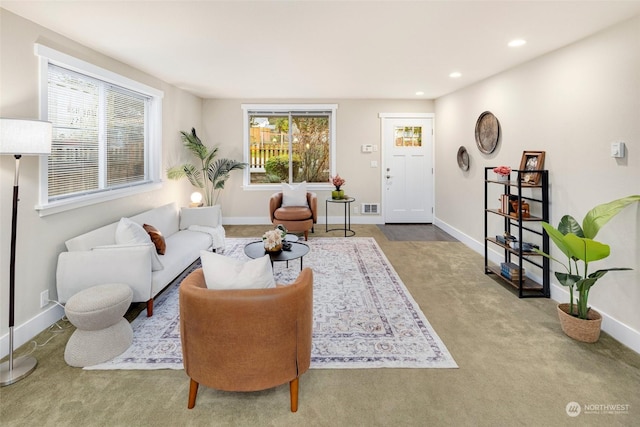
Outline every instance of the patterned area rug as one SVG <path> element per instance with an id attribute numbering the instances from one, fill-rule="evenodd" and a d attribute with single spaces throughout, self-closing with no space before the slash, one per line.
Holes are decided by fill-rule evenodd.
<path id="1" fill-rule="evenodd" d="M 353 238 L 314 238 L 308 241 L 310 251 L 303 260 L 305 266 L 314 270 L 314 324 L 311 368 L 457 368 L 457 365 L 443 343 L 437 335 L 374 239 Z M 191 270 L 200 266 L 196 263 L 156 299 L 154 306 L 154 315 L 148 319 L 144 310 L 132 323 L 134 337 L 132 346 L 124 353 L 111 361 L 84 369 L 183 369 L 179 327 L 178 285 Z M 295 260 L 290 262 L 288 268 L 284 262 L 274 263 L 274 273 L 277 283 L 292 283 L 299 273 L 300 263 Z M 242 250 L 246 244 L 257 239 L 230 239 L 226 240 L 224 255 L 240 259 L 248 259 Z"/>

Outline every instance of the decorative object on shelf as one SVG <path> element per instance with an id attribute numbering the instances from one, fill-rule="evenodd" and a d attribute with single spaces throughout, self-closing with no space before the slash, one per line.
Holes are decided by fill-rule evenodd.
<path id="1" fill-rule="evenodd" d="M 15 168 L 13 194 L 11 236 L 9 271 L 9 323 L 9 360 L 0 364 L 0 386 L 8 386 L 28 376 L 37 367 L 37 360 L 31 356 L 24 356 L 13 359 L 13 339 L 15 304 L 15 271 L 19 190 L 19 172 L 20 160 L 23 155 L 45 155 L 51 153 L 52 131 L 52 123 L 43 121 L 1 118 L 0 123 L 0 155 L 13 155 L 15 159 Z"/>
<path id="2" fill-rule="evenodd" d="M 541 174 L 535 171 L 543 170 L 544 167 L 545 151 L 524 151 L 521 161 L 520 168 L 519 168 L 521 172 L 520 177 L 521 182 L 532 185 L 539 185 Z"/>
<path id="3" fill-rule="evenodd" d="M 497 174 L 497 180 L 502 182 L 503 181 L 509 181 L 511 172 L 511 168 L 507 166 L 500 166 L 493 169 L 493 172 Z"/>
<path id="4" fill-rule="evenodd" d="M 517 241 L 517 238 L 511 235 L 507 232 L 505 232 L 502 236 L 498 235 L 496 235 L 496 240 L 502 244 L 506 245 L 510 245 L 511 242 L 513 242 Z"/>
<path id="5" fill-rule="evenodd" d="M 466 171 L 469 169 L 469 155 L 465 147 L 464 146 L 460 146 L 457 153 L 457 161 L 458 165 L 461 170 Z"/>
<path id="6" fill-rule="evenodd" d="M 522 218 L 530 218 L 530 207 L 528 203 L 523 199 L 519 200 L 517 198 L 514 200 L 510 200 L 511 207 L 509 215 L 513 217 L 518 218 L 520 214 Z"/>
<path id="7" fill-rule="evenodd" d="M 498 119 L 489 111 L 486 111 L 481 114 L 477 120 L 475 128 L 475 138 L 478 148 L 482 153 L 489 154 L 495 150 L 499 139 L 500 127 Z"/>
<path id="8" fill-rule="evenodd" d="M 187 163 L 169 168 L 167 171 L 167 178 L 175 180 L 186 177 L 192 185 L 204 191 L 204 205 L 209 206 L 216 205 L 220 193 L 224 188 L 225 183 L 230 177 L 230 172 L 234 170 L 244 169 L 248 164 L 224 158 L 216 160 L 218 147 L 209 148 L 205 146 L 197 135 L 195 128 L 192 128 L 191 133 L 181 131 L 182 139 L 186 148 L 200 160 L 200 165 L 197 166 L 191 163 Z"/>
<path id="9" fill-rule="evenodd" d="M 640 203 L 640 195 L 632 195 L 596 206 L 587 213 L 582 222 L 582 226 L 570 215 L 564 215 L 561 219 L 557 229 L 546 222 L 542 223 L 544 229 L 561 252 L 567 256 L 567 265 L 564 264 L 556 258 L 552 258 L 549 254 L 536 250 L 540 254 L 564 266 L 567 272 L 554 272 L 560 284 L 569 288 L 570 298 L 568 308 L 564 311 L 559 305 L 559 313 L 564 312 L 586 322 L 598 316 L 589 313 L 596 311 L 588 306 L 588 299 L 591 287 L 609 271 L 630 270 L 630 268 L 616 268 L 602 269 L 588 274 L 589 263 L 607 258 L 611 254 L 609 245 L 593 240 L 601 228 L 624 208 L 633 203 Z M 574 328 L 566 329 L 562 322 L 563 332 L 574 339 L 582 341 L 582 335 L 573 334 Z M 599 337 L 600 326 L 598 322 L 590 322 L 594 325 L 597 323 L 597 333 Z M 586 342 L 595 342 L 599 338 L 591 336 L 591 340 Z M 574 303 L 574 292 L 577 292 L 577 298 Z M 582 268 L 578 268 L 580 260 L 583 264 Z M 587 322 L 582 328 L 587 328 Z"/>
<path id="10" fill-rule="evenodd" d="M 270 253 L 276 253 L 280 252 L 283 248 L 283 240 L 286 233 L 285 231 L 284 235 L 281 230 L 276 228 L 268 231 L 263 234 L 262 238 L 265 250 L 265 252 Z"/>
<path id="11" fill-rule="evenodd" d="M 509 245 L 512 249 L 517 250 L 519 250 L 521 246 L 522 248 L 522 252 L 534 252 L 534 249 L 539 249 L 539 246 L 535 244 L 527 242 L 521 242 L 521 243 L 516 240 L 509 243 Z"/>
<path id="12" fill-rule="evenodd" d="M 344 190 L 341 190 L 341 186 L 345 184 L 346 181 L 337 174 L 333 177 L 330 177 L 330 182 L 335 186 L 335 190 L 333 191 L 332 192 L 332 199 L 337 199 L 335 200 L 343 199 L 344 197 Z"/>

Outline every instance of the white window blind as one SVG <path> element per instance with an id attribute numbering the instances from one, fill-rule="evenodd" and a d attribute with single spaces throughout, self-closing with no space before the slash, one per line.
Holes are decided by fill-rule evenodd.
<path id="1" fill-rule="evenodd" d="M 48 67 L 48 119 L 53 125 L 52 151 L 48 163 L 48 197 L 50 201 L 148 182 L 146 127 L 149 97 L 50 63 Z"/>

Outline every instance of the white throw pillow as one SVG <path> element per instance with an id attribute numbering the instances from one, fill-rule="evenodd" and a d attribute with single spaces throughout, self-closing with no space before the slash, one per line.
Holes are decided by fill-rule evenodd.
<path id="1" fill-rule="evenodd" d="M 283 196 L 282 207 L 293 206 L 308 206 L 307 199 L 307 184 L 305 180 L 297 185 L 291 185 L 284 183 L 282 188 Z"/>
<path id="2" fill-rule="evenodd" d="M 276 287 L 269 255 L 259 258 L 247 261 L 243 261 L 203 250 L 200 252 L 203 271 L 207 288 L 220 290 L 225 289 L 251 289 L 272 288 Z"/>
<path id="3" fill-rule="evenodd" d="M 116 229 L 115 240 L 116 244 L 131 244 L 152 243 L 151 239 L 148 233 L 144 230 L 143 226 L 127 218 L 123 217 L 119 222 Z"/>
<path id="4" fill-rule="evenodd" d="M 135 247 L 141 246 L 145 246 L 150 248 L 150 253 L 152 265 L 152 271 L 156 271 L 163 270 L 164 266 L 161 261 L 157 253 L 156 248 L 154 244 L 150 242 L 151 243 L 133 243 L 125 244 L 107 245 L 97 246 L 91 249 L 94 250 L 118 250 Z"/>

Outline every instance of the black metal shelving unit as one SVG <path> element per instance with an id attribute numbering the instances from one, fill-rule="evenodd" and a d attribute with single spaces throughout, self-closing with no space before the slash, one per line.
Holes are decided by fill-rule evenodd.
<path id="1" fill-rule="evenodd" d="M 508 181 L 497 181 L 493 172 L 494 167 L 485 167 L 484 182 L 485 205 L 484 214 L 484 226 L 485 274 L 493 274 L 502 281 L 516 288 L 519 298 L 542 297 L 550 298 L 550 263 L 548 258 L 542 256 L 535 252 L 522 251 L 523 231 L 527 231 L 539 237 L 542 252 L 549 253 L 549 238 L 542 228 L 541 221 L 549 222 L 549 209 L 548 170 L 534 171 L 540 174 L 539 184 L 535 185 L 528 183 L 522 182 L 522 175 L 532 171 L 518 170 L 512 170 Z M 519 208 L 517 216 L 513 216 L 499 209 L 489 208 L 489 189 L 490 185 L 499 185 L 503 187 L 503 194 L 517 197 L 518 207 L 524 200 L 538 205 L 536 211 L 541 212 L 540 216 L 530 216 L 524 219 Z M 488 224 L 489 215 L 497 215 L 504 219 L 504 231 L 516 237 L 520 243 L 517 250 L 489 235 Z M 504 262 L 512 262 L 518 266 L 519 270 L 517 282 L 501 275 L 501 266 L 488 261 L 489 247 L 492 245 L 502 249 Z M 526 263 L 540 268 L 542 273 L 542 283 L 537 282 L 523 274 L 523 267 Z M 531 189 L 532 196 L 523 196 L 523 189 Z M 511 181 L 512 176 L 517 179 Z"/>

